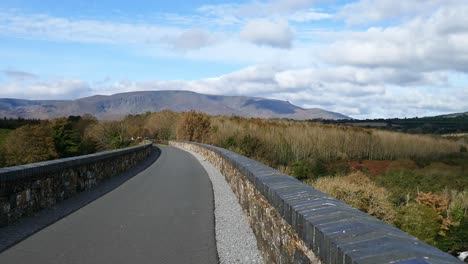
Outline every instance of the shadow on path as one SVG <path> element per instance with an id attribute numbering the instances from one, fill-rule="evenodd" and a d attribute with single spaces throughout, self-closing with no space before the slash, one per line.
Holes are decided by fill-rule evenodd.
<path id="1" fill-rule="evenodd" d="M 82 192 L 49 208 L 44 209 L 33 215 L 19 220 L 19 221 L 4 227 L 0 228 L 0 253 L 11 247 L 44 228 L 56 222 L 61 219 L 85 206 L 104 195 L 108 193 L 138 174 L 147 168 L 159 158 L 161 151 L 158 147 L 154 146 L 152 154 L 132 168 L 123 173 L 105 180 L 90 190 Z"/>

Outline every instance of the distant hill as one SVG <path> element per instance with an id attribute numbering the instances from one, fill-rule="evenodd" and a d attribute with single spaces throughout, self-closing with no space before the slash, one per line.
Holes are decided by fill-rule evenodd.
<path id="1" fill-rule="evenodd" d="M 345 125 L 390 130 L 408 133 L 423 134 L 437 134 L 441 135 L 445 134 L 464 133 L 468 133 L 468 112 L 458 113 L 434 116 L 409 118 L 372 119 L 360 120 L 356 119 L 348 120 L 313 120 L 316 122 L 331 124 Z"/>
<path id="2" fill-rule="evenodd" d="M 442 115 L 436 116 L 439 117 L 448 118 L 461 117 L 468 116 L 468 112 L 463 112 L 465 113 L 457 113 Z"/>
<path id="3" fill-rule="evenodd" d="M 45 119 L 54 118 L 62 116 L 90 114 L 101 119 L 117 119 L 129 114 L 139 114 L 147 112 L 155 112 L 165 110 L 170 110 L 178 112 L 194 110 L 203 112 L 212 115 L 236 115 L 244 117 L 277 118 L 287 118 L 299 120 L 316 119 L 350 119 L 350 117 L 337 113 L 323 110 L 318 108 L 305 109 L 294 105 L 286 101 L 277 100 L 254 97 L 236 96 L 206 95 L 188 91 L 141 91 L 137 92 L 121 93 L 108 96 L 99 95 L 73 100 L 44 100 L 0 99 L 0 117 L 15 117 Z"/>

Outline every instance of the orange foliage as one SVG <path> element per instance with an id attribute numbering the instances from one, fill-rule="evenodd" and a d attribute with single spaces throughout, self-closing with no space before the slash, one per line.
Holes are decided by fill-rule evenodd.
<path id="1" fill-rule="evenodd" d="M 445 236 L 447 231 L 449 230 L 451 226 L 459 224 L 450 220 L 446 213 L 449 204 L 449 200 L 439 195 L 430 192 L 426 193 L 422 192 L 418 192 L 416 199 L 416 202 L 427 206 L 434 210 L 438 214 L 438 218 L 441 222 L 440 230 L 438 235 Z"/>

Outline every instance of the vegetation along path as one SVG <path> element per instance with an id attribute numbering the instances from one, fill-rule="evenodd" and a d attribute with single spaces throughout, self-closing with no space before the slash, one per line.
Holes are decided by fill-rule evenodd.
<path id="1" fill-rule="evenodd" d="M 42 230 L 0 254 L 0 263 L 106 263 L 218 263 L 215 239 L 213 193 L 211 183 L 206 172 L 198 161 L 187 152 L 171 147 L 161 147 L 162 153 L 158 160 L 146 169 L 117 188 L 70 215 Z"/>

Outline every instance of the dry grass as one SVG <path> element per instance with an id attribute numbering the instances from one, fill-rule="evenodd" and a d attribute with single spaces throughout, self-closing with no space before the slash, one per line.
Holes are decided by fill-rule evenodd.
<path id="1" fill-rule="evenodd" d="M 227 138 L 240 138 L 249 135 L 259 139 L 264 145 L 264 151 L 276 153 L 279 161 L 288 160 L 306 160 L 312 158 L 326 160 L 342 159 L 359 160 L 383 160 L 406 159 L 418 157 L 431 157 L 446 153 L 458 152 L 461 144 L 438 137 L 419 135 L 413 135 L 393 132 L 342 126 L 324 125 L 314 123 L 279 120 L 244 119 L 238 118 L 216 117 L 212 119 L 212 126 L 216 131 L 211 138 L 211 143 L 222 146 Z"/>
<path id="2" fill-rule="evenodd" d="M 389 198 L 389 193 L 383 188 L 378 186 L 365 175 L 359 171 L 346 176 L 328 177 L 320 178 L 314 182 L 309 181 L 308 183 L 317 189 L 333 196 L 338 199 L 347 203 L 358 209 L 378 218 L 388 223 L 392 223 L 395 217 L 395 210 Z"/>

